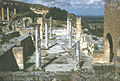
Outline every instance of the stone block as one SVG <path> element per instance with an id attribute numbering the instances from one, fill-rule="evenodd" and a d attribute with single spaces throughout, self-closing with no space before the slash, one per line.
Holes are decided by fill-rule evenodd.
<path id="1" fill-rule="evenodd" d="M 23 70 L 24 68 L 24 64 L 23 51 L 23 47 L 15 47 L 13 49 L 12 48 L 13 54 L 15 58 L 17 63 L 20 70 Z"/>

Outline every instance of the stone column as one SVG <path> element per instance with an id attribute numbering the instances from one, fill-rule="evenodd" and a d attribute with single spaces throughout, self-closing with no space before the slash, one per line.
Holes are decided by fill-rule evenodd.
<path id="1" fill-rule="evenodd" d="M 50 17 L 50 38 L 52 38 L 52 17 Z"/>
<path id="2" fill-rule="evenodd" d="M 82 31 L 81 18 L 77 18 L 76 21 L 76 39 L 79 40 L 80 40 L 80 36 Z"/>
<path id="3" fill-rule="evenodd" d="M 2 20 L 4 20 L 4 8 L 2 6 Z"/>
<path id="4" fill-rule="evenodd" d="M 77 41 L 75 45 L 75 51 L 76 57 L 79 61 L 80 59 L 80 41 Z"/>
<path id="5" fill-rule="evenodd" d="M 14 15 L 16 15 L 16 8 L 14 8 Z"/>
<path id="6" fill-rule="evenodd" d="M 69 22 L 69 49 L 73 48 L 72 47 L 72 28 L 71 19 Z"/>
<path id="7" fill-rule="evenodd" d="M 50 48 L 48 46 L 48 27 L 46 22 L 45 25 L 45 49 L 46 49 Z"/>
<path id="8" fill-rule="evenodd" d="M 43 40 L 43 18 L 41 17 L 42 18 L 38 18 L 37 23 L 40 24 L 41 24 L 40 27 L 40 39 Z"/>
<path id="9" fill-rule="evenodd" d="M 69 16 L 67 19 L 67 30 L 66 35 L 67 33 L 67 40 L 69 37 Z"/>
<path id="10" fill-rule="evenodd" d="M 24 62 L 23 51 L 23 47 L 15 47 L 12 49 L 13 53 L 13 54 L 15 58 L 17 63 L 20 70 L 23 70 L 24 68 Z"/>
<path id="11" fill-rule="evenodd" d="M 41 70 L 42 70 L 41 65 L 41 48 L 40 35 L 40 27 L 39 29 L 40 25 L 41 24 L 36 24 L 35 31 L 36 44 L 36 69 Z"/>
<path id="12" fill-rule="evenodd" d="M 26 27 L 26 24 L 24 19 L 23 22 L 23 27 Z"/>
<path id="13" fill-rule="evenodd" d="M 9 21 L 10 20 L 9 15 L 9 8 L 7 6 L 7 21 Z"/>

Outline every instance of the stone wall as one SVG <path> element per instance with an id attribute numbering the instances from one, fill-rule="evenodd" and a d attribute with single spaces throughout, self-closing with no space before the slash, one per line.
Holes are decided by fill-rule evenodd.
<path id="1" fill-rule="evenodd" d="M 11 31 L 10 31 L 4 34 L 8 37 L 12 37 L 12 38 L 20 36 L 19 32 L 17 31 L 13 31 L 15 30 Z"/>
<path id="2" fill-rule="evenodd" d="M 117 65 L 115 66 L 120 66 L 120 63 L 117 58 L 118 57 L 120 56 L 120 0 L 105 0 L 105 7 L 104 22 L 104 61 L 107 62 L 112 62 L 113 60 L 117 62 Z M 120 74 L 120 68 L 116 70 L 118 71 L 116 72 L 119 72 Z"/>
<path id="3" fill-rule="evenodd" d="M 105 52 L 107 48 L 106 44 L 108 39 L 109 43 L 110 41 L 110 40 L 107 36 L 107 34 L 110 34 L 112 40 L 110 44 L 111 48 L 110 50 L 112 51 L 113 48 L 113 53 L 118 56 L 120 56 L 120 1 L 118 0 L 106 0 L 105 3 L 105 7 L 104 22 L 104 52 Z"/>
<path id="4" fill-rule="evenodd" d="M 2 72 L 4 73 L 0 73 L 0 75 L 4 80 L 5 81 L 86 81 L 86 78 L 80 75 L 79 73 L 75 72 L 58 72 L 54 73 L 50 72 Z"/>
<path id="5" fill-rule="evenodd" d="M 18 71 L 19 69 L 14 56 L 12 50 L 13 47 L 14 49 L 15 45 L 16 44 L 6 44 L 1 46 L 3 47 L 0 49 L 0 71 Z"/>
<path id="6" fill-rule="evenodd" d="M 103 51 L 94 51 L 92 57 L 93 55 L 93 63 L 103 63 Z"/>
<path id="7" fill-rule="evenodd" d="M 35 47 L 31 37 L 29 34 L 25 34 L 25 35 L 11 39 L 9 42 L 9 43 L 16 44 L 16 46 L 21 47 L 23 47 L 23 53 L 25 59 L 26 57 L 32 55 L 35 51 Z"/>

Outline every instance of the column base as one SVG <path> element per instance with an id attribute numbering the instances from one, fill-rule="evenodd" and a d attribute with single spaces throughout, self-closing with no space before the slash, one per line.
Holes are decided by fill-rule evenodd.
<path id="1" fill-rule="evenodd" d="M 35 70 L 38 71 L 42 71 L 43 70 L 42 67 L 36 67 Z"/>

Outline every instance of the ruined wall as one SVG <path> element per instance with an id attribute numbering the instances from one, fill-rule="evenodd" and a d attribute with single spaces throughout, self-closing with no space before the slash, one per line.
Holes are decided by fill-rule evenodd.
<path id="1" fill-rule="evenodd" d="M 2 72 L 4 73 L 0 73 L 1 79 L 2 77 L 4 81 L 86 81 L 86 78 L 82 76 L 76 72 L 58 72 L 54 73 L 50 72 Z"/>
<path id="2" fill-rule="evenodd" d="M 105 7 L 104 22 L 104 56 L 106 52 L 107 54 L 107 51 L 109 51 L 111 52 L 109 53 L 114 52 L 112 53 L 118 56 L 120 56 L 120 0 L 105 0 Z M 109 45 L 106 43 L 109 42 Z M 110 48 L 110 49 L 107 48 L 111 47 Z"/>
<path id="3" fill-rule="evenodd" d="M 18 37 L 15 38 L 10 40 L 9 42 L 13 44 L 16 44 L 16 46 L 21 47 L 23 47 L 23 51 L 24 59 L 28 56 L 32 55 L 35 51 L 35 47 L 31 37 L 29 34 L 25 34 L 25 35 Z"/>
<path id="4" fill-rule="evenodd" d="M 19 69 L 14 56 L 12 50 L 13 46 L 14 47 L 16 46 L 13 44 L 6 44 L 5 46 L 4 44 L 0 50 L 0 71 L 18 71 Z"/>

